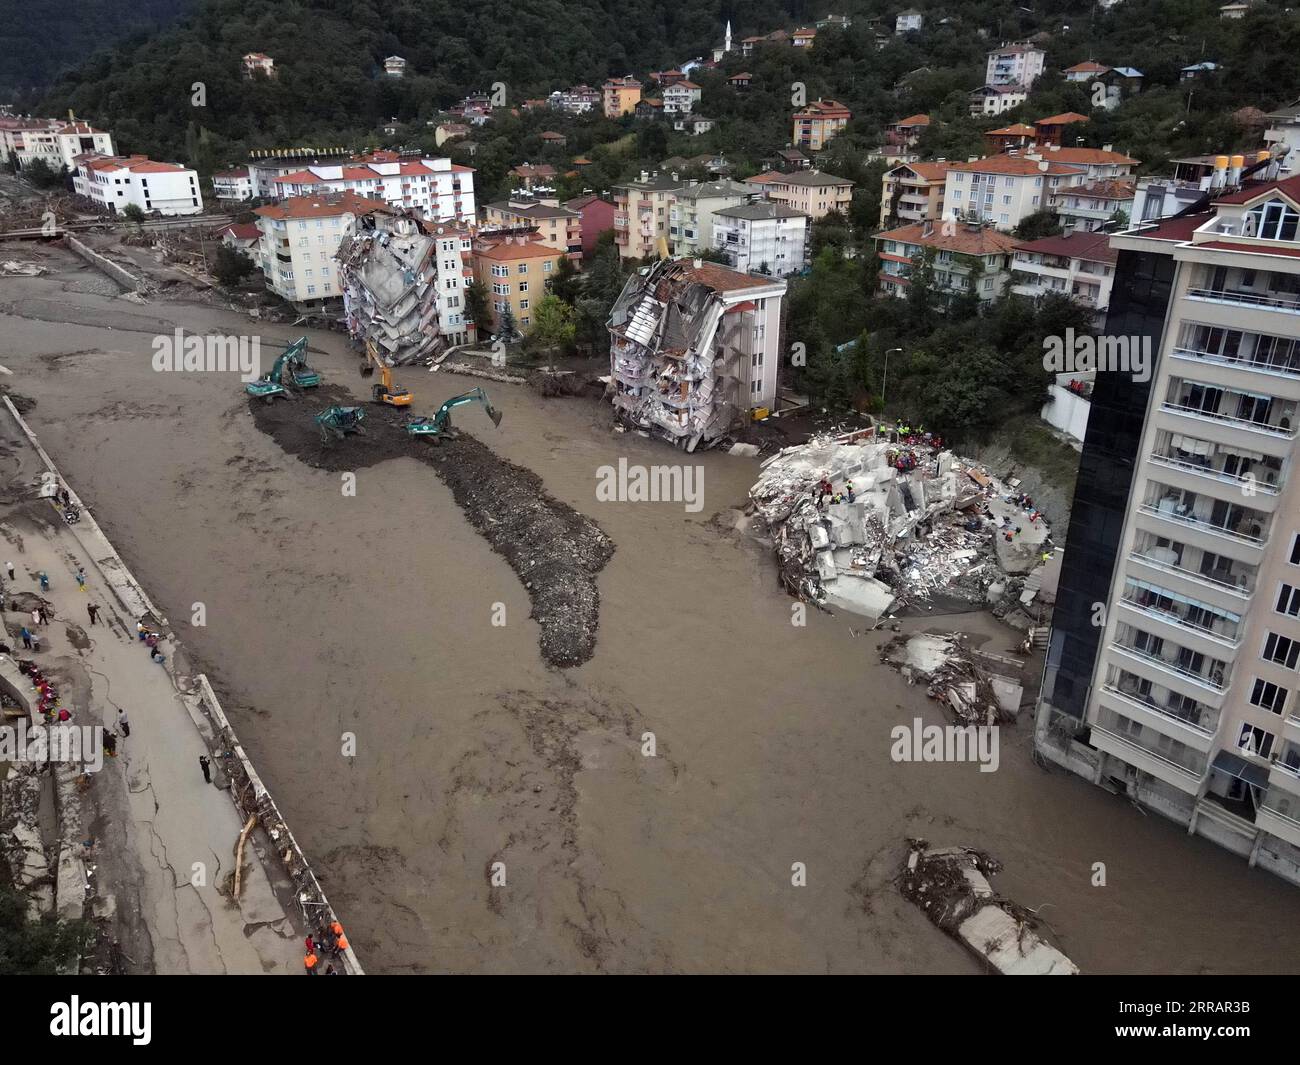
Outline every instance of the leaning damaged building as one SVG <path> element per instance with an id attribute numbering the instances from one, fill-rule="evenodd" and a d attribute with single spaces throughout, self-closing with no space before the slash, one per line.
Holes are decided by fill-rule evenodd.
<path id="1" fill-rule="evenodd" d="M 465 321 L 464 292 L 472 279 L 470 264 L 470 234 L 451 225 L 423 222 L 412 213 L 375 211 L 358 219 L 356 233 L 342 241 L 337 253 L 348 334 L 357 341 L 373 340 L 389 365 L 408 363 L 434 355 L 452 346 L 475 340 L 474 325 Z"/>
<path id="2" fill-rule="evenodd" d="M 840 435 L 817 437 L 803 445 L 783 449 L 765 462 L 759 481 L 749 490 L 754 511 L 774 540 L 782 579 L 792 594 L 821 606 L 836 607 L 874 618 L 936 597 L 985 604 L 1005 590 L 1006 575 L 1024 573 L 1040 564 L 1049 536 L 1045 521 L 1006 497 L 1006 489 L 982 467 L 920 442 L 879 440 L 873 428 Z"/>
<path id="3" fill-rule="evenodd" d="M 779 358 L 780 305 L 787 286 L 783 280 L 744 274 L 700 259 L 665 259 L 632 275 L 613 307 L 609 321 L 611 370 L 610 393 L 618 418 L 631 427 L 660 437 L 689 451 L 716 443 L 755 410 L 770 409 L 776 401 Z"/>

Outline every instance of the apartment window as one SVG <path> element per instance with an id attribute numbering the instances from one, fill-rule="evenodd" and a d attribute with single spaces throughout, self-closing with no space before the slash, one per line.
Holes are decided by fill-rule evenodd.
<path id="1" fill-rule="evenodd" d="M 1300 641 L 1293 640 L 1271 632 L 1267 635 L 1262 657 L 1266 660 L 1294 670 L 1300 657 Z"/>
<path id="2" fill-rule="evenodd" d="M 304 271 L 304 276 L 309 278 L 313 276 L 313 271 L 309 268 Z"/>
<path id="3" fill-rule="evenodd" d="M 524 263 L 520 263 L 517 271 L 519 275 L 527 274 L 528 270 L 528 264 Z"/>
<path id="4" fill-rule="evenodd" d="M 307 285 L 307 291 L 309 295 L 315 294 L 316 290 L 315 285 Z"/>
<path id="5" fill-rule="evenodd" d="M 306 247 L 308 244 L 308 237 L 303 237 L 299 239 L 298 244 L 299 247 Z"/>
<path id="6" fill-rule="evenodd" d="M 518 283 L 518 291 L 522 293 L 528 291 L 528 281 L 522 281 Z"/>
<path id="7" fill-rule="evenodd" d="M 1256 677 L 1249 702 L 1254 705 L 1278 715 L 1283 713 L 1288 694 L 1287 690 L 1275 684 Z"/>
<path id="8" fill-rule="evenodd" d="M 315 223 L 315 228 L 322 229 L 324 224 L 322 219 L 317 219 Z"/>
<path id="9" fill-rule="evenodd" d="M 519 301 L 519 307 L 520 311 L 529 309 L 529 299 L 523 299 Z"/>
<path id="10" fill-rule="evenodd" d="M 543 265 L 543 269 L 544 273 L 548 273 L 552 272 L 552 268 L 554 264 L 553 261 L 546 261 Z"/>
<path id="11" fill-rule="evenodd" d="M 1263 758 L 1267 758 L 1271 752 L 1274 735 L 1260 728 L 1248 724 L 1244 724 L 1239 735 L 1238 746 L 1243 752 Z"/>
<path id="12" fill-rule="evenodd" d="M 298 221 L 298 230 L 306 230 L 306 221 Z"/>
<path id="13" fill-rule="evenodd" d="M 325 283 L 323 287 L 324 287 L 324 292 L 328 293 L 332 292 L 332 285 L 329 283 Z"/>
<path id="14" fill-rule="evenodd" d="M 508 276 L 508 267 L 494 264 L 491 269 L 492 276 L 497 277 L 504 277 Z"/>
<path id="15" fill-rule="evenodd" d="M 1004 195 L 1002 198 L 1003 205 L 1010 205 L 1012 201 L 1012 197 L 1009 195 Z"/>
<path id="16" fill-rule="evenodd" d="M 1300 534 L 1297 534 L 1293 539 L 1292 547 L 1289 560 L 1291 565 L 1300 565 Z"/>
<path id="17" fill-rule="evenodd" d="M 1282 584 L 1275 607 L 1276 612 L 1295 617 L 1300 616 L 1300 590 L 1288 584 Z"/>
<path id="18" fill-rule="evenodd" d="M 955 182 L 959 183 L 963 182 L 964 178 L 964 174 L 960 173 L 955 173 Z"/>
<path id="19" fill-rule="evenodd" d="M 510 285 L 507 283 L 494 283 L 492 286 L 493 293 L 499 295 L 508 295 L 510 292 Z"/>
<path id="20" fill-rule="evenodd" d="M 1297 236 L 1297 228 L 1300 223 L 1300 214 L 1281 200 L 1272 200 L 1255 208 L 1248 212 L 1246 232 L 1262 239 L 1285 241 L 1295 241 Z"/>
<path id="21" fill-rule="evenodd" d="M 520 325 L 526 327 L 530 325 L 530 316 L 524 316 L 520 318 Z"/>

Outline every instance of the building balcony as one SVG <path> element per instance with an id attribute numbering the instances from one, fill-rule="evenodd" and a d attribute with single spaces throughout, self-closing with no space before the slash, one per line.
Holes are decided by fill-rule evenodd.
<path id="1" fill-rule="evenodd" d="M 1233 473 L 1224 468 L 1216 468 L 1209 464 L 1208 457 L 1204 462 L 1176 453 L 1154 453 L 1148 456 L 1148 461 L 1155 465 L 1192 474 L 1210 481 L 1252 491 L 1269 496 L 1276 496 L 1280 491 L 1277 471 L 1266 469 L 1258 477 L 1249 472 L 1242 474 Z"/>
<path id="2" fill-rule="evenodd" d="M 1297 800 L 1271 784 L 1256 812 L 1255 825 L 1264 831 L 1286 841 L 1293 846 L 1300 847 L 1300 822 L 1294 815 Z M 1292 812 L 1284 813 L 1282 807 Z"/>
<path id="3" fill-rule="evenodd" d="M 1182 578 L 1208 590 L 1228 593 L 1243 605 L 1249 601 L 1255 586 L 1255 569 L 1242 563 L 1240 572 L 1228 570 L 1215 570 L 1203 572 L 1187 568 L 1169 560 L 1175 556 L 1170 548 L 1158 548 L 1153 543 L 1143 548 L 1136 547 L 1129 557 L 1134 561 L 1165 573 Z"/>
<path id="4" fill-rule="evenodd" d="M 1172 523 L 1185 526 L 1256 548 L 1262 548 L 1267 541 L 1269 532 L 1269 516 L 1265 513 L 1209 496 L 1167 486 L 1151 480 L 1147 496 L 1137 507 L 1138 511 Z"/>
<path id="5" fill-rule="evenodd" d="M 1127 626 L 1129 633 L 1122 643 L 1113 644 L 1112 651 L 1141 667 L 1148 667 L 1160 674 L 1168 675 L 1169 679 L 1186 682 L 1203 692 L 1213 697 L 1221 696 L 1227 686 L 1228 663 L 1206 658 L 1198 671 L 1183 663 L 1196 661 L 1194 656 L 1173 644 L 1170 648 L 1180 657 L 1170 658 L 1142 647 L 1133 642 L 1139 631 Z"/>
<path id="6" fill-rule="evenodd" d="M 1125 706 L 1152 714 L 1161 719 L 1159 730 L 1187 741 L 1186 729 L 1199 735 L 1195 741 L 1199 749 L 1208 750 L 1207 740 L 1216 733 L 1219 722 L 1219 710 L 1178 694 L 1170 689 L 1155 685 L 1149 680 L 1112 666 L 1108 678 L 1101 686 L 1102 690 L 1116 697 Z M 1180 727 L 1173 731 L 1164 726 L 1173 722 Z"/>
<path id="7" fill-rule="evenodd" d="M 1279 413 L 1259 419 L 1226 414 L 1189 403 L 1186 396 L 1162 402 L 1161 409 L 1170 413 L 1204 422 L 1223 425 L 1287 440 L 1294 439 L 1295 431 L 1291 426 L 1292 416 Z"/>
<path id="8" fill-rule="evenodd" d="M 1287 352 L 1285 356 L 1271 358 L 1261 353 L 1258 357 L 1253 354 L 1241 355 L 1209 351 L 1186 347 L 1175 347 L 1172 352 L 1173 357 L 1187 360 L 1202 361 L 1275 376 L 1300 377 L 1300 352 Z"/>
<path id="9" fill-rule="evenodd" d="M 1213 647 L 1234 650 L 1240 645 L 1241 618 L 1237 615 L 1233 615 L 1204 603 L 1154 587 L 1144 588 L 1130 577 L 1119 600 L 1120 604 L 1136 612 L 1137 616 L 1159 625 L 1168 626 L 1167 631 L 1156 635 L 1168 635 L 1177 642 L 1198 650 L 1186 640 L 1192 637 L 1199 637 Z"/>
<path id="10" fill-rule="evenodd" d="M 1199 288 L 1188 288 L 1186 295 L 1188 299 L 1220 303 L 1236 304 L 1258 309 L 1274 310 L 1290 314 L 1300 314 L 1300 299 L 1287 295 L 1267 293 L 1259 293 L 1242 290 Z"/>
<path id="11" fill-rule="evenodd" d="M 1177 760 L 1099 724 L 1092 724 L 1091 729 L 1091 739 L 1094 747 L 1191 795 L 1198 795 L 1204 772 L 1204 758 L 1198 769 L 1195 759 L 1184 765 L 1187 759 Z"/>

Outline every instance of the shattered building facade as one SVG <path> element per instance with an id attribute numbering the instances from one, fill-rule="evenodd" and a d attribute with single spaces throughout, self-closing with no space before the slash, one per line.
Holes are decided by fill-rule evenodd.
<path id="1" fill-rule="evenodd" d="M 357 341 L 373 340 L 389 365 L 408 363 L 437 354 L 453 346 L 476 341 L 475 325 L 465 320 L 465 290 L 472 279 L 470 234 L 451 225 L 423 222 L 412 213 L 395 214 L 377 211 L 359 218 L 355 232 L 341 243 L 337 255 L 348 334 Z"/>
<path id="2" fill-rule="evenodd" d="M 787 287 L 784 280 L 754 277 L 696 258 L 665 259 L 632 275 L 615 303 L 608 321 L 611 366 L 610 393 L 618 418 L 628 425 L 660 437 L 688 451 L 717 442 L 757 408 L 771 408 L 776 401 L 779 358 L 780 306 Z"/>

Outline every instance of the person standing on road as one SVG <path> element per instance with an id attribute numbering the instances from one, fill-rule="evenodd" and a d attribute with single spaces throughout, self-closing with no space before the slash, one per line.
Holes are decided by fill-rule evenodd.
<path id="1" fill-rule="evenodd" d="M 86 576 L 83 568 L 79 567 L 76 573 L 76 578 L 80 592 L 86 592 Z"/>
<path id="2" fill-rule="evenodd" d="M 48 626 L 51 616 L 50 609 L 46 604 L 42 603 L 37 607 L 40 617 L 41 625 Z"/>
<path id="3" fill-rule="evenodd" d="M 99 607 L 93 603 L 87 603 L 87 610 L 89 618 L 91 624 L 98 624 L 98 617 Z"/>
<path id="4" fill-rule="evenodd" d="M 38 573 L 38 577 L 41 589 L 44 592 L 49 592 L 50 584 L 48 576 L 46 572 L 42 570 Z"/>
<path id="5" fill-rule="evenodd" d="M 126 712 L 123 708 L 119 708 L 117 724 L 122 733 L 123 737 L 129 737 L 130 733 L 130 726 Z"/>
<path id="6" fill-rule="evenodd" d="M 32 650 L 32 634 L 24 625 L 20 632 L 21 637 L 25 649 Z"/>
<path id="7" fill-rule="evenodd" d="M 206 783 L 211 784 L 210 767 L 210 759 L 205 755 L 200 755 L 199 760 L 200 766 Z"/>
<path id="8" fill-rule="evenodd" d="M 6 567 L 9 581 L 13 581 L 15 578 L 15 568 L 13 562 L 7 562 Z"/>

